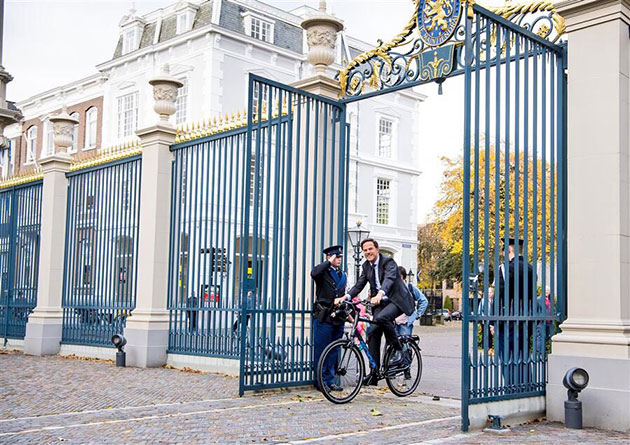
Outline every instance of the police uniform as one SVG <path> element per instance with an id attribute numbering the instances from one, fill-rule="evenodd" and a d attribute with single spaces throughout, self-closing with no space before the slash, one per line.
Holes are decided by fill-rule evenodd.
<path id="1" fill-rule="evenodd" d="M 506 275 L 504 262 L 499 267 L 498 288 L 495 298 L 498 298 L 497 304 L 499 311 L 498 316 L 518 315 L 532 316 L 536 293 L 534 268 L 520 254 L 520 248 L 524 244 L 523 240 L 517 240 L 509 237 L 508 245 L 515 246 L 518 241 L 519 249 L 516 249 L 514 257 L 509 261 Z M 499 360 L 503 362 L 524 362 L 527 358 L 529 348 L 523 345 L 529 345 L 529 340 L 524 337 L 533 334 L 533 323 L 521 321 L 499 322 L 497 341 Z M 511 386 L 516 384 L 515 375 L 515 369 L 504 369 L 505 386 Z M 515 288 L 518 274 L 518 296 Z M 525 325 L 529 328 L 525 332 Z M 518 342 L 516 338 L 518 333 Z"/>
<path id="2" fill-rule="evenodd" d="M 326 260 L 312 269 L 311 276 L 316 286 L 316 298 L 313 305 L 313 333 L 314 343 L 313 366 L 317 374 L 319 358 L 328 344 L 342 337 L 344 329 L 345 320 L 334 317 L 334 299 L 345 295 L 347 279 L 346 273 L 333 267 L 330 261 Z M 329 362 L 324 365 L 322 380 L 328 386 L 334 385 L 334 359 L 331 354 Z M 342 246 L 331 246 L 323 250 L 324 255 L 342 255 Z"/>

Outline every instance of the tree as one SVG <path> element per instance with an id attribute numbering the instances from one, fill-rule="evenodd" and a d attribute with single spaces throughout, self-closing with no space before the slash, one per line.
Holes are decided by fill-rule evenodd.
<path id="1" fill-rule="evenodd" d="M 446 309 L 447 309 L 452 312 L 453 310 L 453 302 L 451 298 L 447 296 L 444 299 L 443 307 Z"/>
<path id="2" fill-rule="evenodd" d="M 443 257 L 449 254 L 445 244 L 440 236 L 440 228 L 438 223 L 430 223 L 429 224 L 419 225 L 417 233 L 418 243 L 417 260 L 420 283 L 420 287 L 425 288 L 435 288 L 436 284 L 441 284 L 443 277 L 441 273 L 440 267 Z"/>
<path id="3" fill-rule="evenodd" d="M 470 236 L 470 251 L 471 263 L 476 251 L 479 263 L 486 261 L 490 271 L 496 261 L 502 261 L 503 248 L 501 242 L 495 243 L 495 238 L 502 239 L 506 236 L 514 236 L 518 226 L 520 238 L 524 238 L 526 227 L 529 260 L 551 259 L 550 244 L 552 235 L 557 242 L 557 236 L 551 224 L 551 198 L 552 182 L 551 171 L 548 163 L 543 167 L 543 161 L 530 159 L 523 161 L 523 153 L 519 153 L 518 160 L 515 153 L 510 153 L 508 164 L 502 153 L 498 154 L 494 147 L 490 146 L 488 150 L 480 149 L 479 160 L 471 159 L 470 196 L 469 232 Z M 450 255 L 441 257 L 442 264 L 441 273 L 450 273 L 457 267 L 461 270 L 461 260 L 463 252 L 463 203 L 464 181 L 463 156 L 456 159 L 443 158 L 446 167 L 441 187 L 442 196 L 435 205 L 433 211 L 433 219 L 440 222 L 440 236 Z M 475 177 L 474 161 L 479 162 L 479 179 Z M 478 224 L 474 223 L 475 206 L 478 212 Z M 557 214 L 554 210 L 553 216 L 557 222 Z"/>

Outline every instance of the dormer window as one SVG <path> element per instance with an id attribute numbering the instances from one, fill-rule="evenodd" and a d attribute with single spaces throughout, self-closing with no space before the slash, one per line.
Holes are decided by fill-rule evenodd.
<path id="1" fill-rule="evenodd" d="M 192 30 L 196 13 L 199 7 L 197 5 L 187 2 L 181 1 L 176 7 L 177 14 L 176 29 L 176 34 L 178 35 Z"/>
<path id="2" fill-rule="evenodd" d="M 130 15 L 124 16 L 119 25 L 121 30 L 122 46 L 122 55 L 130 53 L 139 49 L 144 29 L 146 23 L 144 19 L 139 17 L 135 16 L 135 10 L 131 10 Z"/>
<path id="3" fill-rule="evenodd" d="M 123 40 L 122 53 L 125 54 L 129 53 L 137 49 L 138 45 L 137 44 L 137 37 L 136 39 L 137 34 L 136 29 L 127 29 L 123 34 Z"/>
<path id="4" fill-rule="evenodd" d="M 273 44 L 274 38 L 274 22 L 271 20 L 261 16 L 255 15 L 251 12 L 243 13 L 245 30 L 246 34 L 256 39 Z"/>

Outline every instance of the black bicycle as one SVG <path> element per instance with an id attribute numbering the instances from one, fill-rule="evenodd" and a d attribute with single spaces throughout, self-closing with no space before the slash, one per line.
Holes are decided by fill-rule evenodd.
<path id="1" fill-rule="evenodd" d="M 318 363 L 318 384 L 324 395 L 329 401 L 339 404 L 347 403 L 353 400 L 359 392 L 362 386 L 372 378 L 379 380 L 385 379 L 388 386 L 392 393 L 400 397 L 410 396 L 417 389 L 422 375 L 422 362 L 421 351 L 418 345 L 419 337 L 415 335 L 409 336 L 404 335 L 398 337 L 403 347 L 403 354 L 407 354 L 407 366 L 399 366 L 391 369 L 389 364 L 395 352 L 392 345 L 388 345 L 380 369 L 376 369 L 376 364 L 370 353 L 363 337 L 357 328 L 360 322 L 377 323 L 369 319 L 361 317 L 358 309 L 359 305 L 371 306 L 366 300 L 356 302 L 343 302 L 335 312 L 335 316 L 351 320 L 352 328 L 343 338 L 329 344 L 324 350 Z M 333 379 L 335 384 L 329 386 L 324 384 L 322 370 L 327 360 L 335 362 Z M 367 358 L 371 372 L 366 377 L 364 360 L 362 351 Z"/>

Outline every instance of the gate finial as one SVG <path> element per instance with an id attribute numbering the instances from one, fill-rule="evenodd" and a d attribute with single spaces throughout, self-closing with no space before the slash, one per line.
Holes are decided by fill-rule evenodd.
<path id="1" fill-rule="evenodd" d="M 343 23 L 334 17 L 326 14 L 326 4 L 325 0 L 320 0 L 318 13 L 302 21 L 301 26 L 306 31 L 309 50 L 307 58 L 310 63 L 314 66 L 317 74 L 324 74 L 328 66 L 334 62 L 335 57 L 335 49 L 337 37 L 337 33 L 343 29 Z"/>

